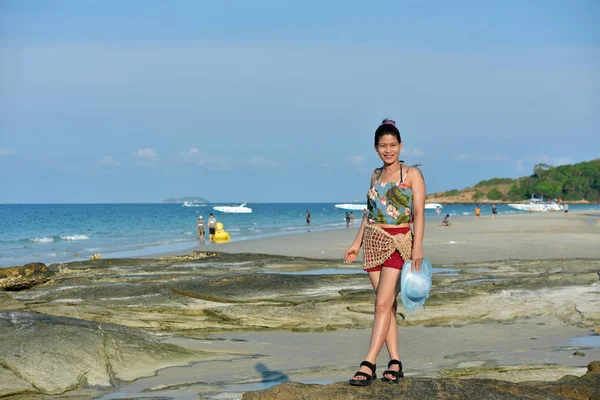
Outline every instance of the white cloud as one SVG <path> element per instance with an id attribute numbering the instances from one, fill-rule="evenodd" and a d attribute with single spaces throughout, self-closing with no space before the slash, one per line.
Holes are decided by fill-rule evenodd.
<path id="1" fill-rule="evenodd" d="M 209 169 L 214 170 L 230 170 L 234 168 L 233 162 L 229 159 L 225 157 L 219 156 L 209 156 L 201 152 L 196 148 L 191 148 L 186 152 L 181 154 L 183 162 L 192 164 Z"/>
<path id="2" fill-rule="evenodd" d="M 102 166 L 111 167 L 115 167 L 119 165 L 120 163 L 111 156 L 104 156 L 100 161 L 100 165 Z"/>
<path id="3" fill-rule="evenodd" d="M 134 153 L 134 157 L 139 161 L 141 166 L 153 166 L 159 161 L 159 157 L 153 149 L 149 148 L 143 148 Z"/>
<path id="4" fill-rule="evenodd" d="M 364 156 L 358 155 L 354 155 L 349 157 L 348 158 L 349 163 L 355 166 L 359 166 L 363 165 L 366 161 L 366 159 Z"/>
<path id="5" fill-rule="evenodd" d="M 7 156 L 9 156 L 15 154 L 15 152 L 13 149 L 5 147 L 0 147 L 0 157 Z"/>
<path id="6" fill-rule="evenodd" d="M 250 166 L 260 168 L 274 169 L 278 169 L 280 164 L 273 160 L 268 159 L 263 156 L 254 156 L 250 159 L 249 164 Z"/>
<path id="7" fill-rule="evenodd" d="M 421 157 L 425 155 L 424 151 L 422 149 L 418 148 L 403 148 L 402 153 L 402 155 L 418 157 Z"/>
<path id="8" fill-rule="evenodd" d="M 468 153 L 460 153 L 452 157 L 453 161 L 463 162 L 472 162 L 483 163 L 481 162 L 493 163 L 506 162 L 508 158 L 504 155 L 487 155 Z"/>

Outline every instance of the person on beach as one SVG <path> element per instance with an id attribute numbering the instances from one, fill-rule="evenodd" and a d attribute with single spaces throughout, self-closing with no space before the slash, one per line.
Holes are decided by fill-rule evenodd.
<path id="1" fill-rule="evenodd" d="M 199 216 L 197 224 L 197 231 L 200 241 L 204 241 L 205 239 L 205 228 L 204 221 L 202 216 Z"/>
<path id="2" fill-rule="evenodd" d="M 345 217 L 346 225 L 347 229 L 350 225 L 351 220 L 349 212 L 345 212 Z"/>
<path id="3" fill-rule="evenodd" d="M 441 226 L 449 226 L 451 225 L 450 218 L 450 214 L 446 214 L 446 215 L 442 222 Z"/>
<path id="4" fill-rule="evenodd" d="M 436 218 L 438 218 L 438 220 L 441 213 L 441 209 L 438 205 L 436 208 Z"/>
<path id="5" fill-rule="evenodd" d="M 416 168 L 405 165 L 399 160 L 402 144 L 400 133 L 394 121 L 386 119 L 375 131 L 374 144 L 375 150 L 383 163 L 382 167 L 375 169 L 370 182 L 370 189 L 367 195 L 367 211 L 354 241 L 345 253 L 344 262 L 349 263 L 355 261 L 362 245 L 364 268 L 368 274 L 376 295 L 373 327 L 368 350 L 359 369 L 350 381 L 350 385 L 361 386 L 369 385 L 376 377 L 376 360 L 385 342 L 390 360 L 382 378 L 383 382 L 396 383 L 403 377 L 402 364 L 400 360 L 396 314 L 401 270 L 405 261 L 412 260 L 411 270 L 419 272 L 423 258 L 422 244 L 424 233 L 425 184 L 421 172 Z"/>
<path id="6" fill-rule="evenodd" d="M 310 225 L 311 219 L 311 215 L 309 211 L 306 211 L 306 224 L 309 225 Z"/>
<path id="7" fill-rule="evenodd" d="M 568 215 L 568 213 L 569 205 L 565 203 L 564 206 L 564 216 L 567 217 Z"/>
<path id="8" fill-rule="evenodd" d="M 214 236 L 216 232 L 216 225 L 217 221 L 213 214 L 211 212 L 208 219 L 209 236 L 209 240 L 212 241 L 214 240 Z"/>
<path id="9" fill-rule="evenodd" d="M 479 206 L 478 204 L 475 208 L 475 212 L 476 220 L 479 220 L 480 219 L 480 215 L 481 211 Z"/>
<path id="10" fill-rule="evenodd" d="M 497 208 L 495 204 L 493 204 L 492 207 L 492 214 L 494 221 L 496 218 L 496 214 L 498 213 Z"/>

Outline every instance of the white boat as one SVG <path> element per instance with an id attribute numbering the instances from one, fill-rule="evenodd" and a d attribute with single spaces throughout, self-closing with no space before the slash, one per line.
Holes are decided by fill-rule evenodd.
<path id="1" fill-rule="evenodd" d="M 546 207 L 550 210 L 548 211 L 564 211 L 565 207 L 561 204 L 556 202 L 549 202 L 551 203 L 546 203 Z"/>
<path id="2" fill-rule="evenodd" d="M 438 208 L 443 209 L 443 206 L 441 204 L 437 203 L 426 203 L 425 205 L 425 209 L 436 209 Z"/>
<path id="3" fill-rule="evenodd" d="M 213 208 L 214 210 L 226 213 L 252 213 L 252 208 L 246 206 L 246 202 L 244 202 L 244 203 L 238 206 L 214 206 Z"/>
<path id="4" fill-rule="evenodd" d="M 184 201 L 182 205 L 182 206 L 189 207 L 202 207 L 206 205 L 204 204 L 194 203 L 189 201 Z"/>
<path id="5" fill-rule="evenodd" d="M 367 205 L 364 203 L 359 204 L 353 203 L 347 203 L 343 204 L 336 204 L 334 207 L 338 209 L 350 210 L 355 211 L 361 211 L 367 209 Z"/>
<path id="6" fill-rule="evenodd" d="M 539 212 L 560 211 L 564 210 L 564 206 L 554 201 L 547 202 L 542 199 L 544 198 L 537 198 L 533 196 L 528 202 L 520 203 L 506 204 L 511 208 L 523 211 L 534 212 Z"/>

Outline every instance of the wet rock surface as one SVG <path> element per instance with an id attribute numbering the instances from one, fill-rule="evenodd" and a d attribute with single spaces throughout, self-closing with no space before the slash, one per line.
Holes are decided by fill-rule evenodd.
<path id="1" fill-rule="evenodd" d="M 68 394 L 88 387 L 115 388 L 143 376 L 149 376 L 162 368 L 207 360 L 217 355 L 167 343 L 167 338 L 211 339 L 216 333 L 261 331 L 326 332 L 344 329 L 369 328 L 372 321 L 374 295 L 368 278 L 359 265 L 348 266 L 337 261 L 254 254 L 227 254 L 196 252 L 187 256 L 172 256 L 159 259 L 109 259 L 31 267 L 23 266 L 21 271 L 38 271 L 12 280 L 11 286 L 30 289 L 0 291 L 0 395 Z M 600 326 L 600 260 L 510 261 L 445 266 L 435 265 L 434 288 L 426 312 L 403 315 L 400 325 L 430 327 L 480 323 L 506 323 L 542 316 L 553 323 L 592 329 Z M 452 378 L 426 381 L 410 378 L 397 387 L 374 385 L 369 388 L 396 393 L 403 385 L 430 391 L 436 396 L 476 386 Z M 321 387 L 287 384 L 277 390 L 325 390 Z M 353 388 L 347 395 L 365 394 Z M 325 386 L 348 390 L 343 384 Z M 502 377 L 501 372 L 490 377 Z"/>
<path id="2" fill-rule="evenodd" d="M 527 382 L 515 383 L 498 380 L 486 379 L 454 379 L 404 378 L 397 384 L 390 384 L 377 380 L 367 387 L 360 387 L 350 386 L 346 381 L 327 385 L 313 385 L 291 382 L 282 384 L 266 390 L 244 393 L 242 400 L 295 400 L 299 399 L 310 400 L 325 399 L 338 400 L 363 400 L 368 399 L 379 400 L 464 399 L 516 400 L 521 399 L 552 400 L 567 399 L 600 399 L 600 362 L 589 363 L 587 374 L 581 377 L 567 376 L 555 382 Z"/>

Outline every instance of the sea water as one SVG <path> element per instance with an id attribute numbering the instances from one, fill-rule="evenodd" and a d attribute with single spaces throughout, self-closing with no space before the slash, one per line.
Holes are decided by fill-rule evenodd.
<path id="1" fill-rule="evenodd" d="M 117 257 L 134 257 L 166 252 L 184 251 L 197 246 L 196 221 L 201 214 L 206 222 L 211 211 L 221 223 L 234 241 L 245 240 L 304 232 L 346 228 L 345 211 L 335 208 L 333 203 L 260 203 L 247 205 L 254 210 L 248 214 L 226 214 L 213 210 L 212 206 L 229 204 L 213 204 L 196 207 L 187 207 L 180 204 L 0 204 L 0 267 L 8 267 L 38 261 L 48 264 L 88 259 L 95 253 L 100 253 L 102 258 Z M 445 205 L 439 218 L 448 213 L 457 218 L 474 214 L 474 204 L 460 205 Z M 572 205 L 569 210 L 600 210 L 600 206 Z M 499 214 L 520 212 L 503 205 L 498 205 Z M 426 210 L 426 219 L 438 218 L 435 210 Z M 483 205 L 481 215 L 491 214 L 491 205 Z M 308 210 L 311 214 L 311 226 L 307 227 L 305 214 Z M 218 245 L 207 245 L 207 249 L 218 250 Z M 360 219 L 360 212 L 355 212 L 357 226 Z"/>

